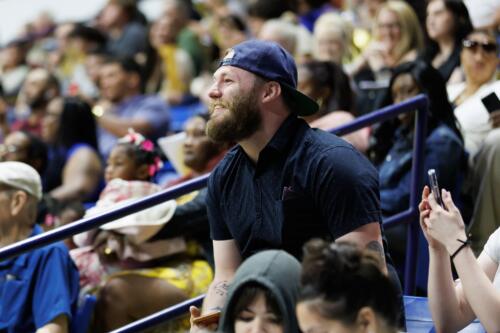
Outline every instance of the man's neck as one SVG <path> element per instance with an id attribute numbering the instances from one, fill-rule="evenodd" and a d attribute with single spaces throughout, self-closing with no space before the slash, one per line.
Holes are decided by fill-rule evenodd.
<path id="1" fill-rule="evenodd" d="M 28 227 L 20 227 L 15 224 L 10 227 L 2 227 L 0 230 L 0 248 L 1 248 L 28 238 L 32 231 L 32 228 Z"/>

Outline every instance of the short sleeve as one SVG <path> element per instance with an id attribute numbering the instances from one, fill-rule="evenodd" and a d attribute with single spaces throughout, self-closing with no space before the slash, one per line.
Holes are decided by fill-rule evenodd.
<path id="1" fill-rule="evenodd" d="M 148 97 L 143 100 L 138 110 L 135 114 L 134 118 L 141 118 L 147 120 L 153 128 L 157 131 L 167 132 L 170 120 L 170 111 L 168 105 L 159 98 L 155 97 Z"/>
<path id="2" fill-rule="evenodd" d="M 494 262 L 499 263 L 500 263 L 500 228 L 499 228 L 492 234 L 491 234 L 487 242 L 484 247 L 484 251 Z"/>
<path id="3" fill-rule="evenodd" d="M 51 322 L 58 316 L 64 314 L 71 320 L 73 311 L 75 309 L 79 290 L 78 272 L 68 253 L 61 248 L 53 247 L 42 254 L 37 266 L 32 305 L 33 319 L 36 327 L 40 328 Z"/>
<path id="4" fill-rule="evenodd" d="M 212 240 L 225 240 L 232 239 L 233 237 L 230 232 L 224 219 L 221 210 L 221 200 L 219 195 L 220 191 L 219 187 L 220 181 L 219 168 L 216 168 L 212 173 L 208 181 L 208 186 L 206 202 L 207 208 L 207 213 L 210 226 L 210 234 Z"/>
<path id="5" fill-rule="evenodd" d="M 378 173 L 371 163 L 355 149 L 350 147 L 335 147 L 324 150 L 314 171 L 315 175 L 314 188 L 315 201 L 319 203 L 321 214 L 327 222 L 331 236 L 335 239 L 344 235 L 366 224 L 381 221 Z"/>

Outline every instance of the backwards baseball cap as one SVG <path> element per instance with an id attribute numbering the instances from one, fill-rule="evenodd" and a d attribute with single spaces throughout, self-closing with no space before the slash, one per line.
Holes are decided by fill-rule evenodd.
<path id="1" fill-rule="evenodd" d="M 3 184 L 9 187 L 21 190 L 33 196 L 39 200 L 42 198 L 42 188 L 40 176 L 36 170 L 27 164 L 20 162 L 11 161 L 7 162 L 0 162 L 0 184 Z"/>
<path id="2" fill-rule="evenodd" d="M 297 70 L 295 62 L 293 58 L 289 53 L 276 43 L 267 41 L 255 40 L 250 40 L 241 43 L 227 50 L 225 57 L 220 61 L 220 66 L 232 66 L 240 68 L 253 73 L 265 79 L 278 82 L 281 85 L 284 97 L 290 101 L 290 104 L 298 106 L 293 111 L 301 116 L 306 116 L 315 113 L 319 107 L 315 101 L 297 90 Z"/>

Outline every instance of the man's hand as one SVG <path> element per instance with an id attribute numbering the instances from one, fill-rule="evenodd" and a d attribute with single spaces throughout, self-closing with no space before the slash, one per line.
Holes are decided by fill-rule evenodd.
<path id="1" fill-rule="evenodd" d="M 109 101 L 104 99 L 100 99 L 94 106 L 93 105 L 92 112 L 96 118 L 97 119 L 101 118 L 105 113 L 109 112 L 113 108 L 113 104 Z"/>
<path id="2" fill-rule="evenodd" d="M 196 333 L 213 332 L 217 329 L 218 325 L 216 324 L 211 324 L 207 326 L 205 326 L 198 324 L 194 324 L 194 319 L 200 317 L 201 315 L 201 310 L 195 306 L 191 306 L 189 309 L 190 313 L 190 322 L 191 326 L 190 333 Z"/>
<path id="3" fill-rule="evenodd" d="M 228 239 L 230 240 L 217 241 L 213 241 L 215 268 L 215 274 L 214 279 L 209 287 L 203 304 L 204 312 L 207 313 L 223 307 L 225 302 L 230 284 L 238 267 L 241 264 L 242 260 L 239 250 L 234 239 Z M 191 317 L 191 332 L 195 333 L 203 332 L 203 330 L 210 330 L 213 326 L 205 327 L 201 327 L 193 323 L 193 319 L 201 315 L 201 311 L 195 307 L 190 307 Z"/>

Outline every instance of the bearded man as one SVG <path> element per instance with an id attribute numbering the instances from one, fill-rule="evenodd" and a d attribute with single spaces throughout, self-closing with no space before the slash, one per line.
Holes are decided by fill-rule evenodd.
<path id="1" fill-rule="evenodd" d="M 291 55 L 276 43 L 252 40 L 241 43 L 229 50 L 214 75 L 214 81 L 208 92 L 211 102 L 207 133 L 213 140 L 238 143 L 219 164 L 211 175 L 208 186 L 207 207 L 214 249 L 215 275 L 204 302 L 203 312 L 207 313 L 221 308 L 225 300 L 228 288 L 235 272 L 242 261 L 256 252 L 268 249 L 282 249 L 300 259 L 303 243 L 312 238 L 319 237 L 351 242 L 377 251 L 384 260 L 387 256 L 383 243 L 379 200 L 378 173 L 368 160 L 349 144 L 332 134 L 310 128 L 305 121 L 297 117 L 313 114 L 319 108 L 315 102 L 296 90 L 297 72 L 295 63 Z M 191 320 L 202 314 L 199 309 L 191 307 Z M 201 325 L 193 325 L 191 332 L 200 331 Z"/>

